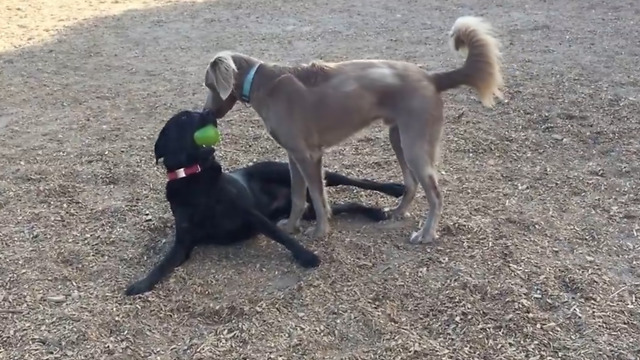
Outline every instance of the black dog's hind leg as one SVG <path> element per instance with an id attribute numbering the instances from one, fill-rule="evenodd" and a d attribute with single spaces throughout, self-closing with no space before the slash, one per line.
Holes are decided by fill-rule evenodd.
<path id="1" fill-rule="evenodd" d="M 358 214 L 366 217 L 374 222 L 378 222 L 389 219 L 389 214 L 380 208 L 367 206 L 359 203 L 355 203 L 350 203 L 336 204 L 331 206 L 332 215 L 347 214 Z M 303 216 L 303 220 L 307 221 L 316 220 L 316 215 L 312 206 L 308 206 Z"/>
<path id="2" fill-rule="evenodd" d="M 337 186 L 341 185 L 352 186 L 367 190 L 371 190 L 376 191 L 398 198 L 404 194 L 404 185 L 400 183 L 382 183 L 365 179 L 355 179 L 333 172 L 326 171 L 324 177 L 326 186 Z M 268 161 L 256 164 L 245 170 L 249 174 L 251 178 L 263 182 L 273 182 L 285 187 L 290 188 L 290 171 L 287 163 L 281 162 Z M 311 203 L 308 191 L 307 192 L 307 202 Z"/>
<path id="3" fill-rule="evenodd" d="M 352 186 L 367 190 L 371 190 L 379 192 L 398 198 L 404 194 L 404 185 L 399 183 L 382 183 L 365 179 L 355 179 L 333 172 L 326 171 L 325 174 L 325 178 L 326 186 L 336 186 L 343 185 Z"/>
<path id="4" fill-rule="evenodd" d="M 183 258 L 180 262 L 176 267 L 180 267 L 181 266 L 190 258 L 193 248 L 194 247 L 189 247 L 185 253 L 184 257 Z"/>
<path id="5" fill-rule="evenodd" d="M 189 257 L 193 247 L 180 243 L 176 241 L 172 247 L 162 260 L 152 269 L 146 277 L 130 285 L 126 290 L 125 294 L 129 296 L 141 294 L 152 290 L 157 283 L 167 276 L 177 267 L 183 264 Z"/>
<path id="6" fill-rule="evenodd" d="M 321 261 L 318 256 L 304 247 L 297 241 L 261 214 L 253 210 L 249 210 L 248 216 L 258 231 L 266 236 L 279 243 L 289 250 L 296 261 L 303 267 L 307 268 L 318 267 Z"/>

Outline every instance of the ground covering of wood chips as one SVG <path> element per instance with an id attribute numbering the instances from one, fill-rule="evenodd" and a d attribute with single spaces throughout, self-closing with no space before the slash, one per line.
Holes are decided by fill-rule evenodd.
<path id="1" fill-rule="evenodd" d="M 640 359 L 640 258 L 640 77 L 639 8 L 634 1 L 484 1 L 380 0 L 246 1 L 2 0 L 0 11 L 0 359 Z M 147 272 L 171 243 L 172 219 L 164 197 L 165 176 L 153 160 L 153 141 L 164 122 L 180 109 L 200 109 L 204 101 L 203 74 L 208 61 L 217 51 L 229 49 L 284 63 L 361 58 L 383 58 L 412 61 L 436 71 L 459 67 L 464 60 L 447 48 L 447 31 L 460 15 L 482 15 L 497 27 L 503 46 L 507 101 L 490 110 L 482 107 L 471 89 L 456 89 L 446 94 L 446 126 L 438 170 L 445 203 L 437 244 L 412 246 L 405 241 L 419 224 L 427 205 L 422 191 L 406 221 L 371 224 L 363 220 L 338 217 L 332 221 L 333 232 L 325 242 L 300 238 L 323 258 L 323 266 L 309 271 L 296 266 L 283 248 L 261 236 L 238 247 L 197 249 L 190 261 L 149 294 L 131 299 L 121 295 L 127 284 Z M 402 178 L 382 125 L 375 125 L 327 153 L 327 168 L 358 177 L 398 181 Z M 252 110 L 239 105 L 219 124 L 224 136 L 217 154 L 227 170 L 261 160 L 286 159 Z M 369 204 L 394 205 L 393 199 L 344 187 L 329 191 L 331 201 L 358 200 Z"/>

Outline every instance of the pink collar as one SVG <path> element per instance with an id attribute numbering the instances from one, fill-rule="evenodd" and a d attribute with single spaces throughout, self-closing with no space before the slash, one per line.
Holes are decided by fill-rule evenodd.
<path id="1" fill-rule="evenodd" d="M 187 167 L 178 169 L 172 172 L 167 172 L 167 176 L 169 180 L 170 181 L 186 177 L 200 172 L 201 168 L 198 164 Z"/>

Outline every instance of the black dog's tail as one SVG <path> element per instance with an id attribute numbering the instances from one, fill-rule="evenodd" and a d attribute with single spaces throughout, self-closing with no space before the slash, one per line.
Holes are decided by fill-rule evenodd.
<path id="1" fill-rule="evenodd" d="M 364 179 L 355 179 L 333 172 L 325 172 L 325 180 L 326 186 L 338 186 L 343 185 L 352 186 L 367 190 L 377 191 L 397 198 L 401 197 L 404 193 L 405 188 L 403 184 L 397 183 L 382 183 Z"/>

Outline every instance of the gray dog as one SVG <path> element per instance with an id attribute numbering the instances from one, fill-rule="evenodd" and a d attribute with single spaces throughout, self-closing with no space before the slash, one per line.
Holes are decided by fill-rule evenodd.
<path id="1" fill-rule="evenodd" d="M 442 92 L 463 85 L 473 87 L 486 107 L 494 106 L 494 96 L 501 99 L 503 82 L 501 71 L 499 43 L 494 36 L 491 25 L 477 17 L 465 16 L 457 19 L 450 32 L 452 47 L 458 51 L 465 50 L 468 56 L 462 67 L 452 71 L 429 74 L 415 64 L 386 60 L 355 60 L 336 63 L 314 63 L 296 66 L 283 66 L 264 62 L 246 55 L 226 51 L 217 53 L 206 70 L 205 86 L 210 90 L 205 107 L 221 118 L 239 101 L 250 104 L 263 120 L 270 136 L 287 151 L 291 175 L 292 209 L 284 225 L 286 231 L 295 232 L 305 208 L 305 195 L 308 188 L 317 217 L 313 238 L 325 238 L 330 231 L 329 218 L 330 212 L 324 187 L 322 158 L 324 149 L 335 146 L 380 118 L 389 128 L 389 139 L 401 168 L 406 191 L 396 208 L 390 210 L 390 217 L 403 218 L 415 197 L 419 183 L 426 193 L 430 210 L 421 229 L 411 235 L 410 243 L 429 242 L 435 239 L 437 226 L 443 206 L 442 196 L 438 188 L 435 168 L 443 122 Z"/>

